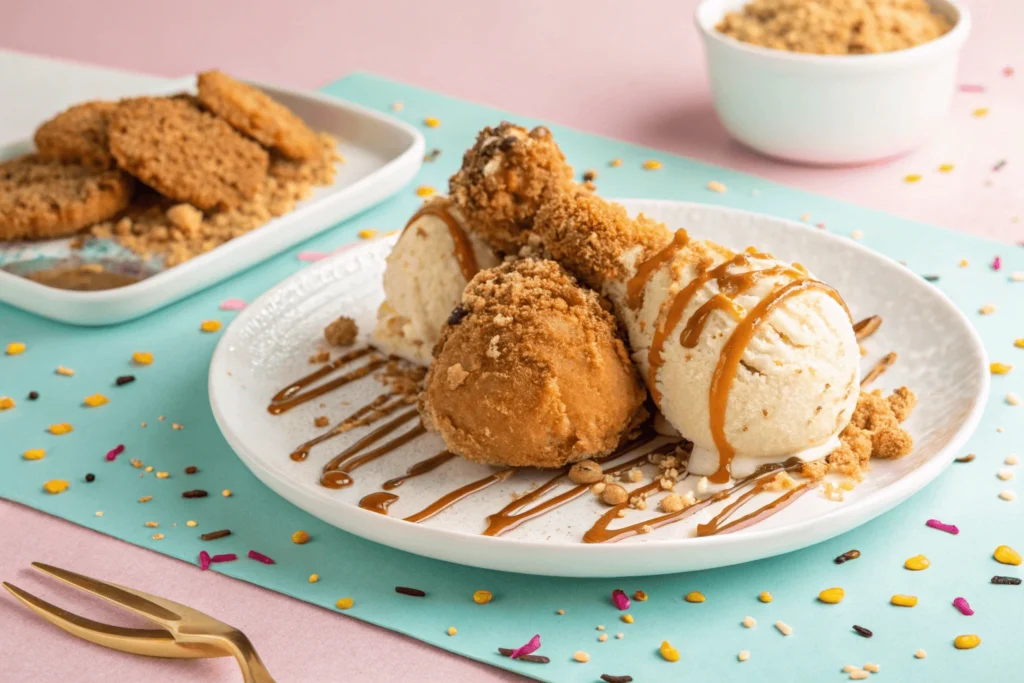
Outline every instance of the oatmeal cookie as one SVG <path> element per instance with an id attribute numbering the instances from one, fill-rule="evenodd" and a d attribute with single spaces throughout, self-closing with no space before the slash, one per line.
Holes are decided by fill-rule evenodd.
<path id="1" fill-rule="evenodd" d="M 113 159 L 109 151 L 108 138 L 108 124 L 110 115 L 116 107 L 116 103 L 104 101 L 91 101 L 73 106 L 42 124 L 36 131 L 34 141 L 40 155 L 44 158 L 80 164 L 92 169 L 104 170 L 113 166 Z"/>
<path id="2" fill-rule="evenodd" d="M 266 147 L 272 148 L 288 158 L 295 160 L 309 160 L 315 158 L 319 151 L 317 136 L 302 120 L 286 107 L 275 101 L 258 89 L 247 84 L 240 82 L 217 70 L 200 73 L 197 78 L 199 99 L 204 105 L 238 130 L 253 138 Z"/>
<path id="3" fill-rule="evenodd" d="M 143 97 L 121 101 L 111 116 L 109 132 L 110 150 L 114 158 L 125 170 L 168 197 L 189 203 L 203 210 L 234 208 L 256 195 L 266 178 L 269 158 L 265 150 L 239 134 L 223 121 L 208 113 L 200 111 L 183 99 Z"/>
<path id="4" fill-rule="evenodd" d="M 70 164 L 43 158 L 36 154 L 28 154 L 0 164 L 0 240 L 46 239 L 67 235 L 97 222 L 109 219 L 129 204 L 134 186 L 133 179 L 119 170 L 94 170 L 78 164 Z"/>

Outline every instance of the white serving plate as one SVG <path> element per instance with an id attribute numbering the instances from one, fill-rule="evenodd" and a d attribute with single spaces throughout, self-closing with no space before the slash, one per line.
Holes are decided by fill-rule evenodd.
<path id="1" fill-rule="evenodd" d="M 131 285 L 117 289 L 95 292 L 77 292 L 47 287 L 0 269 L 0 300 L 48 318 L 79 325 L 105 325 L 133 319 L 181 299 L 245 269 L 327 229 L 389 197 L 412 179 L 422 164 L 425 144 L 422 134 L 408 124 L 355 104 L 323 95 L 252 83 L 292 110 L 316 130 L 328 132 L 339 139 L 339 150 L 346 161 L 338 164 L 335 182 L 330 186 L 316 188 L 311 198 L 298 203 L 293 211 L 211 251 Z M 0 243 L 0 251 L 31 250 L 30 256 L 67 254 L 67 239 L 41 243 Z M 194 77 L 174 81 L 138 95 L 162 95 L 194 90 Z M 0 160 L 32 150 L 31 141 L 20 141 L 0 148 Z"/>
<path id="2" fill-rule="evenodd" d="M 313 401 L 277 417 L 265 410 L 272 394 L 312 369 L 306 358 L 321 344 L 323 327 L 339 313 L 355 317 L 364 336 L 372 327 L 375 310 L 382 299 L 381 276 L 393 239 L 366 242 L 300 271 L 261 296 L 234 320 L 221 339 L 210 365 L 209 392 L 213 413 L 225 438 L 255 475 L 285 499 L 333 525 L 376 542 L 439 559 L 498 570 L 551 575 L 586 576 L 647 575 L 718 567 L 786 553 L 830 538 L 866 522 L 909 497 L 941 473 L 977 425 L 988 389 L 989 376 L 983 345 L 963 314 L 938 290 L 902 266 L 850 240 L 789 221 L 731 209 L 668 201 L 628 200 L 626 207 L 738 249 L 753 244 L 787 260 L 799 261 L 841 291 L 856 319 L 878 313 L 885 322 L 867 342 L 866 368 L 892 350 L 900 359 L 874 386 L 889 390 L 905 384 L 918 393 L 919 404 L 906 425 L 915 440 L 915 451 L 901 460 L 877 463 L 864 482 L 838 504 L 813 491 L 762 523 L 729 535 L 694 538 L 695 523 L 711 517 L 712 511 L 618 543 L 589 545 L 579 541 L 604 508 L 589 494 L 496 538 L 482 536 L 484 518 L 550 475 L 527 471 L 465 499 L 434 518 L 418 524 L 400 521 L 447 492 L 494 470 L 457 459 L 393 491 L 401 495 L 386 517 L 357 507 L 358 500 L 414 463 L 444 449 L 440 438 L 429 434 L 355 472 L 353 487 L 335 491 L 318 485 L 321 465 L 368 430 L 354 430 L 313 449 L 307 462 L 294 463 L 287 456 L 295 446 L 315 435 L 313 416 L 328 415 L 334 423 L 383 391 L 375 379 L 362 380 Z M 630 510 L 625 525 L 656 513 Z"/>

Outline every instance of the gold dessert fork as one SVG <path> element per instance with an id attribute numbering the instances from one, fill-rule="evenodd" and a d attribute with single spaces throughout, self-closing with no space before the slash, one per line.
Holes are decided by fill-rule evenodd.
<path id="1" fill-rule="evenodd" d="M 140 655 L 174 658 L 204 658 L 234 656 L 240 666 L 245 683 L 274 683 L 274 680 L 261 661 L 250 641 L 241 631 L 187 606 L 137 590 L 105 582 L 39 562 L 32 562 L 33 567 L 68 584 L 104 599 L 159 625 L 162 629 L 141 629 L 120 627 L 90 620 L 53 605 L 7 582 L 2 583 L 3 587 L 31 610 L 51 623 L 78 637 L 109 648 Z"/>

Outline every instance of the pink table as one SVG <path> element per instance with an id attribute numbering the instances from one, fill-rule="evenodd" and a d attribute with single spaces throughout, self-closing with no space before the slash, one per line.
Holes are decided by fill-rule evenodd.
<path id="1" fill-rule="evenodd" d="M 986 85 L 986 93 L 959 94 L 945 132 L 928 147 L 888 165 L 856 169 L 828 170 L 783 166 L 755 156 L 729 140 L 712 115 L 701 48 L 690 18 L 697 0 L 651 0 L 640 5 L 613 0 L 527 0 L 516 5 L 438 0 L 426 3 L 342 3 L 329 0 L 292 0 L 288 3 L 218 2 L 137 3 L 131 0 L 22 0 L 7 8 L 0 26 L 0 47 L 174 77 L 214 66 L 239 75 L 311 89 L 350 71 L 362 69 L 506 109 L 739 169 L 784 183 L 975 234 L 1013 242 L 1024 240 L 1024 193 L 1024 56 L 1016 31 L 1024 22 L 1024 5 L 1016 0 L 965 1 L 974 14 L 974 29 L 961 65 L 961 82 Z M 510 681 L 523 679 L 262 589 L 214 575 L 198 583 L 192 567 L 5 502 L 0 502 L 0 576 L 103 620 L 117 614 L 39 581 L 23 567 L 38 559 L 154 591 L 205 610 L 245 630 L 278 680 Z M 7 599 L 0 600 L 0 655 L 6 679 L 32 681 L 238 679 L 234 664 L 224 660 L 180 663 L 125 656 L 62 635 Z M 924 181 L 910 186 L 901 179 L 910 172 L 924 174 Z M 938 175 L 936 167 L 945 163 L 956 164 L 953 173 Z M 970 115 L 978 106 L 991 109 L 984 119 Z M 1008 65 L 1021 71 L 1014 77 L 1002 75 Z M 1003 158 L 1008 162 L 998 173 L 991 168 Z"/>

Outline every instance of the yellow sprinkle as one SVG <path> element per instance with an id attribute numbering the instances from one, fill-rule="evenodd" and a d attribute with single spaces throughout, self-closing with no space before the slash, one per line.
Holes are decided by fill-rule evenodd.
<path id="1" fill-rule="evenodd" d="M 103 511 L 96 511 L 95 514 L 96 517 L 103 517 Z"/>
<path id="2" fill-rule="evenodd" d="M 147 521 L 146 523 L 145 521 L 145 526 L 151 528 L 155 528 L 159 526 L 159 523 L 155 521 Z"/>
<path id="3" fill-rule="evenodd" d="M 842 601 L 845 596 L 844 588 L 838 587 L 833 587 L 821 591 L 818 596 L 819 601 L 829 604 L 836 604 Z"/>
<path id="4" fill-rule="evenodd" d="M 23 459 L 31 461 L 44 459 L 45 455 L 45 449 L 28 449 L 23 454 Z"/>
<path id="5" fill-rule="evenodd" d="M 621 616 L 621 621 L 628 624 L 632 624 L 634 623 L 634 619 L 631 614 L 626 614 Z"/>
<path id="6" fill-rule="evenodd" d="M 73 426 L 68 423 L 57 423 L 49 425 L 48 431 L 52 434 L 57 435 L 61 435 L 66 434 L 73 431 Z"/>
<path id="7" fill-rule="evenodd" d="M 1018 338 L 1014 340 L 1014 346 L 1018 348 L 1024 348 L 1024 337 L 1020 338 Z"/>
<path id="8" fill-rule="evenodd" d="M 43 487 L 46 492 L 52 494 L 57 494 L 61 493 L 67 489 L 69 485 L 69 482 L 65 480 L 58 480 L 50 480 L 44 483 Z"/>
<path id="9" fill-rule="evenodd" d="M 916 571 L 925 570 L 930 566 L 930 562 L 926 556 L 920 554 L 907 559 L 904 564 L 904 567 L 909 570 Z"/>
<path id="10" fill-rule="evenodd" d="M 688 602 L 693 603 L 703 603 L 706 599 L 704 595 L 699 592 L 695 591 L 687 594 L 684 599 Z"/>
<path id="11" fill-rule="evenodd" d="M 1003 564 L 1014 565 L 1020 565 L 1022 561 L 1020 554 L 1009 546 L 1003 545 L 999 545 L 995 550 L 993 554 L 994 559 Z"/>
<path id="12" fill-rule="evenodd" d="M 180 430 L 184 429 L 183 425 L 182 425 L 178 423 L 172 423 L 172 429 L 178 431 L 176 430 Z"/>
<path id="13" fill-rule="evenodd" d="M 992 374 L 1003 375 L 1007 374 L 1012 371 L 1014 366 L 1010 364 L 1006 364 L 1001 362 L 992 362 L 990 365 L 990 371 Z"/>
<path id="14" fill-rule="evenodd" d="M 967 267 L 968 267 L 969 263 L 970 262 L 966 259 L 962 259 L 958 262 L 958 266 L 962 268 Z"/>
<path id="15" fill-rule="evenodd" d="M 233 495 L 230 489 L 225 489 L 223 490 L 222 491 L 222 496 L 225 497 L 230 497 Z"/>
<path id="16" fill-rule="evenodd" d="M 194 520 L 188 520 L 185 524 L 189 527 L 196 527 L 198 524 L 198 522 Z"/>
<path id="17" fill-rule="evenodd" d="M 954 168 L 954 164 L 950 164 L 946 163 L 948 164 L 943 164 L 938 167 L 938 171 L 942 173 L 947 173 L 951 172 Z"/>
<path id="18" fill-rule="evenodd" d="M 922 178 L 922 176 L 918 174 L 910 174 L 904 177 L 904 181 L 907 183 L 915 183 L 919 182 Z"/>
<path id="19" fill-rule="evenodd" d="M 647 594 L 642 590 L 637 589 L 633 595 L 633 599 L 639 601 L 646 601 L 648 598 Z"/>
<path id="20" fill-rule="evenodd" d="M 440 120 L 434 117 L 426 117 L 423 124 L 429 128 L 435 128 L 440 126 L 441 124 Z"/>
<path id="21" fill-rule="evenodd" d="M 154 497 L 151 495 L 145 495 L 147 496 L 140 497 L 138 500 L 139 503 L 145 503 L 150 501 Z"/>
<path id="22" fill-rule="evenodd" d="M 989 108 L 985 107 L 975 109 L 972 113 L 974 117 L 982 117 L 986 116 L 989 112 Z"/>
<path id="23" fill-rule="evenodd" d="M 86 397 L 84 400 L 85 405 L 89 407 L 98 407 L 103 405 L 109 402 L 109 399 L 103 395 L 98 393 Z"/>
<path id="24" fill-rule="evenodd" d="M 318 582 L 320 577 L 317 573 L 312 573 L 308 578 L 308 582 L 310 583 L 314 583 Z"/>
<path id="25" fill-rule="evenodd" d="M 421 197 L 429 197 L 435 194 L 435 190 L 432 186 L 424 186 L 417 187 L 416 194 Z"/>
<path id="26" fill-rule="evenodd" d="M 648 160 L 643 163 L 643 168 L 646 170 L 657 170 L 662 168 L 662 163 L 656 160 Z"/>
<path id="27" fill-rule="evenodd" d="M 144 471 L 148 473 L 153 472 L 154 468 L 153 466 L 147 466 Z"/>
<path id="28" fill-rule="evenodd" d="M 166 536 L 162 533 L 159 533 L 159 532 L 152 535 L 152 539 L 155 540 L 163 540 Z"/>
<path id="29" fill-rule="evenodd" d="M 473 601 L 477 604 L 487 604 L 493 599 L 493 595 L 490 591 L 486 590 L 479 590 L 474 592 L 472 597 Z"/>
<path id="30" fill-rule="evenodd" d="M 923 649 L 919 649 L 914 653 L 915 657 L 919 659 L 923 659 L 927 656 L 925 651 Z"/>
<path id="31" fill-rule="evenodd" d="M 14 401 L 11 397 L 3 396 L 0 399 L 0 410 L 5 410 L 12 409 L 16 406 Z"/>
<path id="32" fill-rule="evenodd" d="M 621 166 L 623 162 L 621 158 L 615 158 L 610 161 L 608 165 L 613 168 L 616 168 Z"/>
<path id="33" fill-rule="evenodd" d="M 142 468 L 143 464 L 142 461 L 136 458 L 132 458 L 129 462 L 134 468 L 138 469 Z"/>
<path id="34" fill-rule="evenodd" d="M 400 101 L 395 101 L 390 105 L 391 111 L 402 111 L 404 108 L 404 103 Z"/>
<path id="35" fill-rule="evenodd" d="M 716 181 L 709 181 L 707 184 L 707 189 L 714 192 L 719 193 L 724 193 L 727 191 L 727 187 L 723 183 Z"/>
<path id="36" fill-rule="evenodd" d="M 979 636 L 975 634 L 968 634 L 957 636 L 954 641 L 955 649 L 972 649 L 978 646 L 982 642 Z"/>
<path id="37" fill-rule="evenodd" d="M 598 637 L 598 641 L 601 642 L 606 642 L 608 638 L 608 634 L 604 633 L 601 633 Z"/>
<path id="38" fill-rule="evenodd" d="M 292 534 L 291 539 L 294 544 L 303 544 L 307 543 L 310 539 L 309 533 L 303 530 L 298 530 Z"/>
<path id="39" fill-rule="evenodd" d="M 152 364 L 153 360 L 153 354 L 149 352 L 141 352 L 137 351 L 132 354 L 132 359 L 135 364 L 142 365 L 147 365 Z"/>
<path id="40" fill-rule="evenodd" d="M 773 598 L 770 592 L 765 591 L 760 593 L 758 597 L 762 603 L 771 603 Z"/>
<path id="41" fill-rule="evenodd" d="M 26 344 L 19 342 L 9 342 L 6 347 L 6 355 L 18 355 L 22 353 L 26 350 Z"/>
<path id="42" fill-rule="evenodd" d="M 589 654 L 583 651 L 578 651 L 574 653 L 573 658 L 576 661 L 580 663 L 587 663 L 590 658 Z"/>
<path id="43" fill-rule="evenodd" d="M 208 333 L 217 332 L 221 327 L 221 322 L 217 320 L 204 320 L 201 324 L 201 330 Z"/>
<path id="44" fill-rule="evenodd" d="M 916 606 L 918 602 L 918 598 L 916 596 L 900 594 L 896 594 L 891 597 L 891 604 L 903 607 L 912 608 Z"/>
<path id="45" fill-rule="evenodd" d="M 72 369 L 62 366 L 57 366 L 56 373 L 63 376 L 73 376 L 76 372 Z"/>
<path id="46" fill-rule="evenodd" d="M 453 636 L 457 634 L 457 630 L 454 626 L 450 626 L 447 630 L 447 632 L 449 636 Z"/>
<path id="47" fill-rule="evenodd" d="M 989 315 L 993 313 L 997 310 L 995 304 L 983 304 L 979 309 L 979 313 L 982 315 Z"/>
<path id="48" fill-rule="evenodd" d="M 353 599 L 350 597 L 344 597 L 336 601 L 336 607 L 342 610 L 346 610 L 352 607 L 354 603 Z"/>
<path id="49" fill-rule="evenodd" d="M 664 640 L 661 645 L 659 651 L 661 655 L 666 661 L 673 662 L 677 662 L 680 658 L 680 653 L 676 648 L 672 647 L 668 640 Z"/>
<path id="50" fill-rule="evenodd" d="M 378 231 L 375 229 L 364 229 L 357 232 L 358 237 L 362 239 L 371 239 L 376 236 Z"/>

